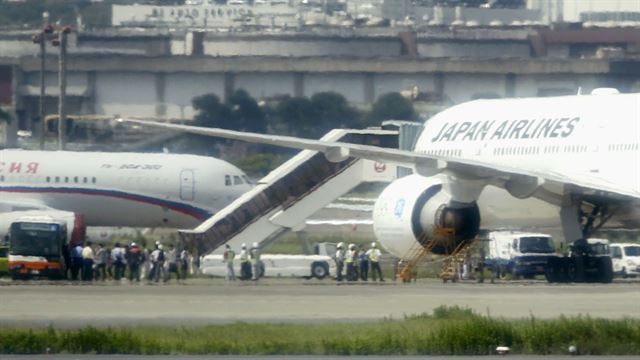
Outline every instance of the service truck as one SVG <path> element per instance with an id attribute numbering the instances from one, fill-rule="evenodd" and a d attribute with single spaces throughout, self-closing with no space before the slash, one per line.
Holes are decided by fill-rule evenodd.
<path id="1" fill-rule="evenodd" d="M 297 255 L 275 254 L 261 254 L 260 258 L 263 264 L 264 272 L 261 276 L 274 277 L 302 277 L 309 278 L 313 277 L 322 279 L 335 273 L 335 263 L 331 257 L 322 255 Z M 211 254 L 203 257 L 201 261 L 201 270 L 203 274 L 214 276 L 225 276 L 226 272 L 226 264 L 223 263 L 222 255 L 218 254 Z M 234 261 L 235 276 L 239 278 L 240 270 L 240 262 L 237 255 Z"/>
<path id="2" fill-rule="evenodd" d="M 555 249 L 553 241 L 550 235 L 538 233 L 531 233 L 508 231 L 496 231 L 488 234 L 488 254 L 485 264 L 495 269 L 502 279 L 508 276 L 516 279 L 520 277 L 532 278 L 538 275 L 544 275 L 547 262 L 550 257 L 556 257 Z"/>
<path id="3" fill-rule="evenodd" d="M 630 276 L 633 277 L 640 275 L 640 244 L 634 243 L 618 243 L 610 245 L 610 251 L 612 259 L 614 273 L 623 277 L 626 278 Z"/>
<path id="4" fill-rule="evenodd" d="M 66 221 L 55 219 L 49 216 L 31 216 L 21 218 L 10 225 L 9 236 L 9 247 L 8 266 L 12 279 L 25 279 L 35 277 L 47 277 L 51 279 L 58 279 L 64 277 L 67 264 L 65 260 L 68 254 L 67 231 Z"/>

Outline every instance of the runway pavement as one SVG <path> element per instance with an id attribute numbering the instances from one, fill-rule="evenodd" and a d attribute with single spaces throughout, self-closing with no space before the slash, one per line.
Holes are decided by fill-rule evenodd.
<path id="1" fill-rule="evenodd" d="M 640 317 L 640 282 L 619 282 L 611 284 L 575 284 L 561 285 L 542 282 L 525 282 L 492 284 L 462 283 L 444 283 L 434 280 L 424 280 L 414 284 L 399 283 L 338 285 L 332 280 L 264 279 L 258 282 L 226 284 L 222 279 L 195 279 L 181 285 L 116 284 L 112 282 L 94 285 L 42 285 L 30 284 L 18 285 L 7 282 L 0 286 L 0 324 L 38 326 L 52 324 L 59 327 L 131 325 L 139 324 L 176 325 L 199 325 L 235 322 L 311 322 L 372 321 L 386 318 L 401 319 L 406 315 L 429 313 L 441 305 L 457 305 L 497 317 L 516 318 L 533 316 L 543 318 L 580 314 L 607 318 Z"/>

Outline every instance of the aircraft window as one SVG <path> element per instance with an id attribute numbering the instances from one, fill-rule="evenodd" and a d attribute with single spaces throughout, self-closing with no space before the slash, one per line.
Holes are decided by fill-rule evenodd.
<path id="1" fill-rule="evenodd" d="M 1 175 L 0 177 L 0 181 L 3 182 L 5 181 L 5 179 L 4 175 Z"/>
<path id="2" fill-rule="evenodd" d="M 79 178 L 77 177 L 78 176 L 74 177 L 74 183 L 78 183 L 79 182 Z"/>
<path id="3" fill-rule="evenodd" d="M 234 185 L 238 185 L 243 183 L 243 182 L 240 176 L 235 176 L 233 177 L 234 181 Z"/>
<path id="4" fill-rule="evenodd" d="M 68 183 L 69 182 L 69 178 L 67 177 L 65 177 L 64 180 L 65 183 Z"/>
<path id="5" fill-rule="evenodd" d="M 95 177 L 91 177 L 93 178 L 91 179 L 93 184 L 97 183 L 96 182 L 96 178 Z"/>
<path id="6" fill-rule="evenodd" d="M 87 183 L 88 181 L 87 177 L 84 177 L 83 179 L 83 183 Z"/>
<path id="7" fill-rule="evenodd" d="M 230 186 L 231 184 L 231 176 L 229 175 L 225 175 L 225 186 Z"/>
<path id="8" fill-rule="evenodd" d="M 58 183 L 60 182 L 60 177 L 56 176 L 55 178 L 55 182 Z"/>
<path id="9" fill-rule="evenodd" d="M 242 175 L 243 180 L 244 178 L 245 183 L 250 184 L 252 184 L 252 182 L 246 175 Z"/>
<path id="10" fill-rule="evenodd" d="M 48 175 L 46 178 L 46 182 L 48 183 L 52 180 L 51 179 Z"/>

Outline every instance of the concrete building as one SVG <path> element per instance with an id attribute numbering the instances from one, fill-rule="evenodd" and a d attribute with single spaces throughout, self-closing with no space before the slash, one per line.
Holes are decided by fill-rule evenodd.
<path id="1" fill-rule="evenodd" d="M 277 97 L 281 95 L 308 96 L 324 91 L 338 91 L 354 104 L 366 107 L 382 94 L 416 89 L 428 99 L 435 99 L 444 106 L 482 97 L 515 97 L 571 94 L 604 86 L 615 86 L 624 91 L 639 90 L 640 74 L 638 40 L 640 29 L 549 30 L 545 29 L 497 29 L 489 27 L 472 29 L 435 28 L 421 32 L 382 32 L 352 31 L 351 35 L 327 32 L 289 33 L 280 35 L 255 33 L 229 34 L 156 30 L 129 30 L 80 33 L 71 43 L 68 68 L 68 113 L 189 118 L 194 115 L 191 99 L 212 92 L 224 100 L 236 89 L 244 89 L 257 98 Z M 29 33 L 6 33 L 0 36 L 0 48 L 12 50 L 0 52 L 0 103 L 15 109 L 23 129 L 31 128 L 31 121 L 37 117 L 40 67 L 36 45 L 32 44 Z M 55 113 L 57 104 L 57 57 L 52 53 L 47 59 L 47 113 Z"/>

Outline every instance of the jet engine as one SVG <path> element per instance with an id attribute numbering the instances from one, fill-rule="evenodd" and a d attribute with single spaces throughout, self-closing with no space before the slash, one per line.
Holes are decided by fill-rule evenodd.
<path id="1" fill-rule="evenodd" d="M 385 249 L 395 256 L 402 258 L 421 246 L 436 254 L 446 255 L 452 252 L 461 244 L 474 238 L 478 234 L 480 223 L 480 216 L 478 207 L 475 201 L 471 203 L 463 203 L 455 201 L 447 182 L 451 181 L 445 176 L 426 177 L 418 175 L 411 175 L 395 181 L 388 186 L 377 199 L 373 210 L 374 231 L 378 240 Z M 447 236 L 436 235 L 447 231 Z"/>

